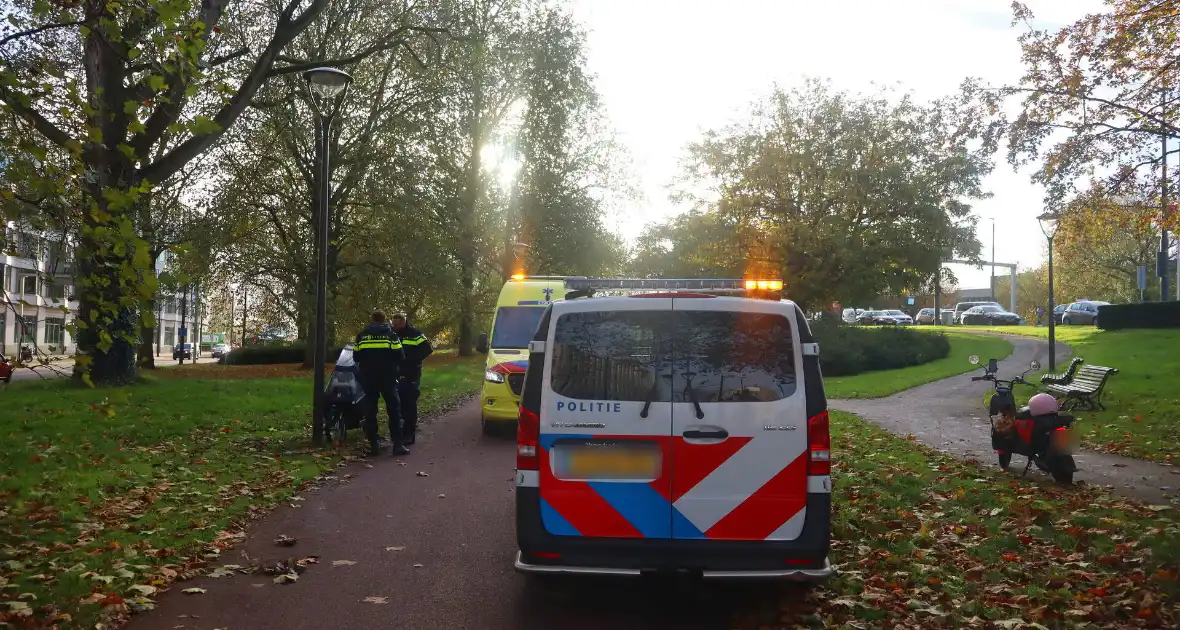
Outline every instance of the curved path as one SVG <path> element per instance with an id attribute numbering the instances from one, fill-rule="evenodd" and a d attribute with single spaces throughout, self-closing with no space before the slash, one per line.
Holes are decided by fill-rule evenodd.
<path id="1" fill-rule="evenodd" d="M 983 402 L 992 384 L 970 380 L 976 373 L 970 372 L 916 387 L 885 398 L 829 400 L 831 408 L 853 413 L 899 435 L 912 434 L 921 443 L 965 459 L 974 459 L 985 465 L 997 465 L 995 453 L 990 444 L 990 425 Z M 1180 485 L 1180 468 L 1091 451 L 1082 451 L 1074 456 L 1079 469 L 1074 481 L 1107 486 L 1116 492 L 1157 504 L 1180 501 L 1175 488 Z M 1048 364 L 1048 342 L 999 334 L 1014 345 L 1013 354 L 998 363 L 1001 377 L 1013 376 L 1024 370 L 1034 358 L 1044 365 Z M 1071 350 L 1067 345 L 1058 342 L 1057 359 L 1059 367 L 1068 360 Z M 1016 455 L 1010 469 L 1017 474 L 1023 471 L 1026 460 Z M 1027 475 L 1049 478 L 1034 466 Z"/>

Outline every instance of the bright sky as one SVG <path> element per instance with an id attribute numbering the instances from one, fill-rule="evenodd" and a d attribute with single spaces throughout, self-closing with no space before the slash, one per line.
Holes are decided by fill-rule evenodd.
<path id="1" fill-rule="evenodd" d="M 1017 40 L 1020 30 L 1010 26 L 1010 0 L 644 0 L 573 0 L 575 16 L 590 30 L 588 62 L 619 138 L 629 149 L 647 199 L 619 219 L 622 235 L 633 239 L 647 222 L 683 211 L 668 200 L 665 188 L 677 174 L 684 146 L 699 137 L 702 130 L 719 127 L 742 115 L 749 103 L 767 93 L 775 81 L 787 87 L 807 76 L 830 78 L 836 88 L 868 92 L 874 84 L 897 84 L 925 100 L 956 92 L 963 78 L 974 75 L 994 84 L 1013 83 L 1022 75 Z M 997 169 L 984 183 L 995 197 L 976 203 L 977 215 L 996 219 L 996 261 L 1032 266 L 1043 260 L 1044 240 L 1035 218 L 1041 211 L 1042 189 L 1028 182 L 1028 173 L 1014 173 L 1000 154 Z M 1101 7 L 1100 0 L 1027 0 L 1041 26 L 1067 23 Z M 976 288 L 988 286 L 988 272 L 956 265 L 961 287 Z M 990 259 L 992 223 L 984 219 L 979 227 L 984 259 Z"/>

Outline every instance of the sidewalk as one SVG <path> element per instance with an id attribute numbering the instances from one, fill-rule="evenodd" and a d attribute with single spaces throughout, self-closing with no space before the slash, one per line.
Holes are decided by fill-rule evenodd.
<path id="1" fill-rule="evenodd" d="M 855 414 L 901 436 L 912 435 L 919 442 L 961 458 L 977 460 L 983 466 L 999 466 L 990 442 L 990 427 L 984 403 L 991 386 L 988 382 L 972 382 L 970 372 L 927 384 L 884 398 L 829 401 L 831 408 Z M 1180 503 L 1176 487 L 1180 485 L 1180 468 L 1157 463 L 1089 451 L 1081 451 L 1074 456 L 1079 470 L 1075 474 L 1075 482 L 1106 486 L 1116 493 L 1137 498 L 1153 504 Z M 1048 343 L 1028 337 L 1003 336 L 1014 345 L 1013 353 L 999 363 L 1000 374 L 1020 373 L 1035 359 L 1047 365 Z M 1071 348 L 1058 342 L 1057 361 L 1061 365 L 1071 355 Z M 1023 472 L 1026 459 L 1015 455 L 1010 470 L 1016 474 Z M 1027 476 L 1048 480 L 1048 476 L 1034 466 Z"/>

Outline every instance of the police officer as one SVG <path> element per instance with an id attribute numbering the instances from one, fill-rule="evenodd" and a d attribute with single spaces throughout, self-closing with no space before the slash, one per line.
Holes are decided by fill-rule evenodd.
<path id="1" fill-rule="evenodd" d="M 367 405 L 365 431 L 370 443 L 372 456 L 379 452 L 378 439 L 377 416 L 379 403 L 378 396 L 384 399 L 388 414 L 390 437 L 393 455 L 407 455 L 409 451 L 402 442 L 402 438 L 397 380 L 400 368 L 405 358 L 402 342 L 386 320 L 385 312 L 377 311 L 372 314 L 372 323 L 356 337 L 354 345 L 354 358 L 358 365 L 358 376 L 365 393 Z"/>
<path id="2" fill-rule="evenodd" d="M 404 445 L 411 445 L 415 443 L 417 423 L 417 403 L 420 393 L 420 385 L 423 361 L 433 352 L 433 348 L 424 334 L 418 328 L 408 325 L 405 313 L 395 313 L 391 320 L 393 330 L 401 338 L 406 359 L 401 365 L 398 382 L 401 414 L 404 423 L 402 436 Z"/>

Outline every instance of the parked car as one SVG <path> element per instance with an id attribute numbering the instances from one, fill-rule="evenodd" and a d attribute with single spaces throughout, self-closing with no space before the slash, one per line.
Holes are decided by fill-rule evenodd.
<path id="1" fill-rule="evenodd" d="M 962 302 L 956 303 L 954 310 L 954 323 L 959 324 L 963 324 L 962 315 L 966 311 L 977 306 L 992 305 L 999 307 L 1001 306 L 997 303 L 992 301 L 972 301 L 968 302 Z"/>
<path id="2" fill-rule="evenodd" d="M 885 311 L 873 311 L 865 311 L 857 318 L 857 323 L 861 325 L 899 325 L 900 323 L 894 316 L 887 315 Z"/>
<path id="3" fill-rule="evenodd" d="M 1057 304 L 1053 310 L 1053 319 L 1055 324 L 1061 324 L 1065 313 L 1069 306 L 1069 304 Z"/>
<path id="4" fill-rule="evenodd" d="M 921 325 L 931 325 L 936 324 L 935 312 L 935 308 L 921 308 L 914 319 L 914 323 Z"/>
<path id="5" fill-rule="evenodd" d="M 964 325 L 1018 325 L 1021 321 L 1020 315 L 1009 312 L 997 305 L 987 304 L 973 307 L 964 311 L 961 317 Z"/>
<path id="6" fill-rule="evenodd" d="M 847 308 L 842 310 L 842 320 L 846 323 L 853 324 L 858 323 L 859 317 L 865 312 L 863 309 L 855 308 Z"/>
<path id="7" fill-rule="evenodd" d="M 193 355 L 193 344 L 189 343 L 186 343 L 181 346 L 175 346 L 173 350 L 173 360 L 179 360 L 182 356 L 186 359 L 191 359 Z"/>
<path id="8" fill-rule="evenodd" d="M 222 343 L 223 344 L 217 344 L 212 347 L 211 354 L 212 358 L 219 359 L 223 356 L 227 354 L 231 351 L 230 347 L 226 344 Z"/>
<path id="9" fill-rule="evenodd" d="M 1069 304 L 1063 312 L 1060 322 L 1063 325 L 1096 325 L 1098 314 L 1098 307 L 1104 305 L 1108 305 L 1110 302 L 1085 300 L 1080 300 Z"/>
<path id="10" fill-rule="evenodd" d="M 886 310 L 882 313 L 895 319 L 897 324 L 904 325 L 911 325 L 915 322 L 912 317 L 900 310 Z"/>
<path id="11" fill-rule="evenodd" d="M 12 382 L 11 381 L 14 368 L 10 360 L 2 354 L 0 354 L 0 380 L 6 383 Z"/>

